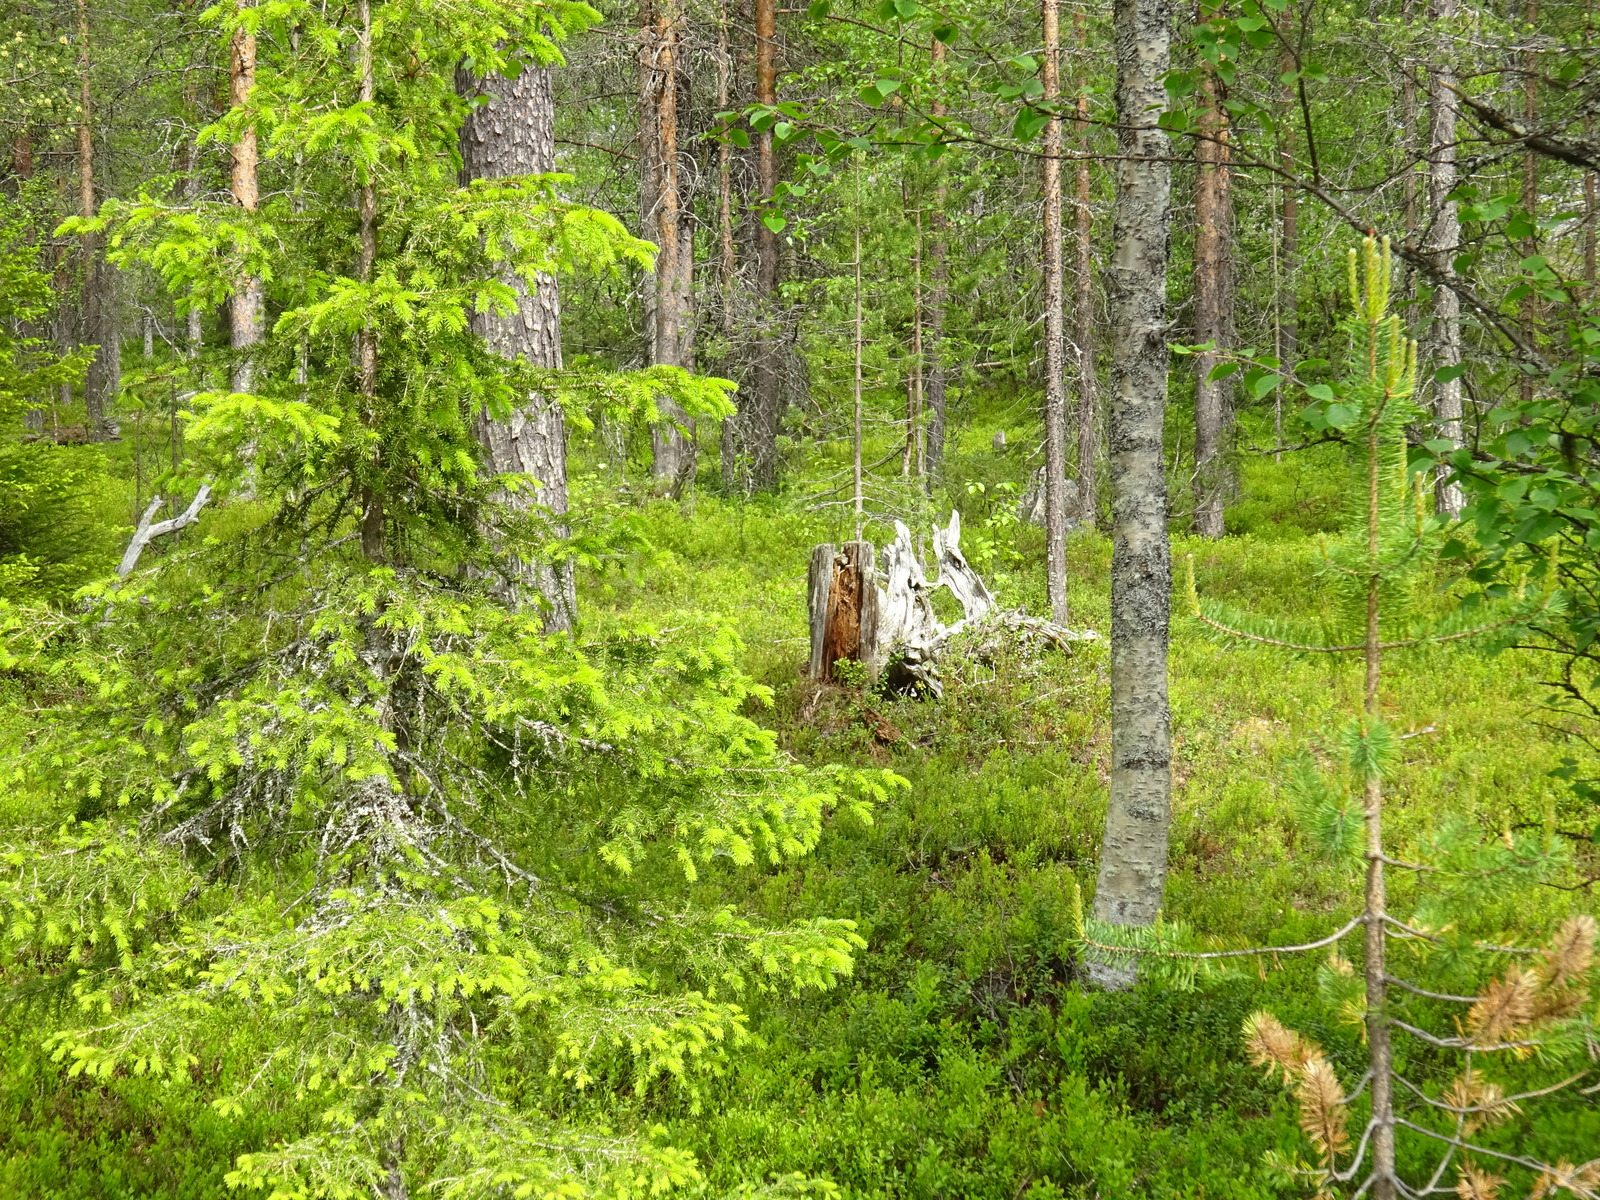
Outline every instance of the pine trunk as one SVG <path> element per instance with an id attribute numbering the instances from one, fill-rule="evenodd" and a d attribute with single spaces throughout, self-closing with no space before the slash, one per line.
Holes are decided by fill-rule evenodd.
<path id="1" fill-rule="evenodd" d="M 924 394 L 927 411 L 926 440 L 926 474 L 930 494 L 942 471 L 947 422 L 947 380 L 943 354 L 945 317 L 948 300 L 948 183 L 941 158 L 934 166 L 936 174 L 929 225 L 928 255 L 930 287 L 926 311 Z M 932 85 L 934 92 L 929 111 L 935 124 L 941 123 L 947 114 L 943 93 L 944 82 L 942 70 L 947 54 L 946 44 L 935 38 L 932 47 Z"/>
<path id="2" fill-rule="evenodd" d="M 116 269 L 104 259 L 104 237 L 97 233 L 83 234 L 81 243 L 84 289 L 84 340 L 96 347 L 85 377 L 85 422 L 89 438 L 102 441 L 111 435 L 110 413 L 120 379 L 120 335 Z M 91 218 L 96 213 L 95 164 L 93 141 L 92 70 L 87 0 L 77 0 L 79 99 L 80 112 L 76 129 L 80 216 Z"/>
<path id="3" fill-rule="evenodd" d="M 554 169 L 554 110 L 551 71 L 529 64 L 512 80 L 493 75 L 480 80 L 458 71 L 458 88 L 466 95 L 487 95 L 488 102 L 473 108 L 462 127 L 460 141 L 464 173 L 468 180 L 547 173 Z M 526 405 L 503 422 L 481 413 L 476 433 L 486 455 L 485 469 L 493 474 L 522 473 L 540 481 L 537 502 L 555 517 L 557 536 L 565 536 L 568 501 L 564 418 L 558 403 L 536 393 L 528 395 Z M 554 276 L 540 274 L 531 293 L 519 275 L 509 275 L 506 281 L 517 290 L 517 309 L 509 314 L 475 313 L 472 326 L 494 351 L 508 358 L 522 357 L 537 368 L 561 367 L 559 290 Z M 552 631 L 573 629 L 576 621 L 575 585 L 570 564 L 553 565 L 512 556 L 508 564 L 511 581 L 509 600 L 515 604 L 538 597 L 543 603 L 545 627 Z"/>
<path id="4" fill-rule="evenodd" d="M 1063 272 L 1063 201 L 1061 183 L 1063 123 L 1055 110 L 1060 100 L 1060 32 L 1057 0 L 1042 0 L 1044 54 L 1041 72 L 1044 104 L 1052 108 L 1044 133 L 1041 158 L 1043 214 L 1042 231 L 1042 266 L 1044 353 L 1045 510 L 1047 593 L 1054 621 L 1064 626 L 1069 621 L 1065 553 L 1066 523 L 1066 484 L 1065 303 Z"/>
<path id="5" fill-rule="evenodd" d="M 1227 347 L 1232 341 L 1233 272 L 1231 259 L 1232 213 L 1229 170 L 1228 123 L 1223 106 L 1223 85 L 1213 72 L 1205 71 L 1200 85 L 1203 101 L 1195 150 L 1197 168 L 1195 202 L 1195 301 L 1197 341 Z M 1211 379 L 1211 373 L 1223 360 L 1219 354 L 1203 352 L 1196 354 L 1196 485 L 1195 532 L 1214 540 L 1224 535 L 1224 502 L 1232 484 L 1227 456 L 1233 416 L 1231 379 Z"/>
<path id="6" fill-rule="evenodd" d="M 1097 487 L 1099 463 L 1098 384 L 1095 361 L 1095 321 L 1093 283 L 1093 228 L 1088 131 L 1088 90 L 1080 85 L 1075 108 L 1075 131 L 1079 158 L 1076 165 L 1075 244 L 1075 362 L 1078 391 L 1077 411 L 1078 505 L 1080 523 L 1091 526 L 1100 524 Z M 1082 60 L 1087 52 L 1086 14 L 1081 6 L 1074 9 L 1075 44 Z"/>
<path id="7" fill-rule="evenodd" d="M 684 234 L 690 232 L 683 211 L 679 164 L 678 127 L 680 76 L 679 56 L 682 26 L 675 0 L 662 0 L 659 6 L 641 5 L 640 140 L 642 222 L 658 249 L 647 313 L 652 364 L 684 367 L 686 281 L 692 278 L 692 236 L 685 255 Z M 665 420 L 652 429 L 653 475 L 659 487 L 676 492 L 694 469 L 693 443 L 685 432 L 689 419 L 671 399 L 660 397 L 657 402 Z"/>
<path id="8" fill-rule="evenodd" d="M 775 484 L 778 464 L 778 435 L 781 423 L 780 358 L 778 310 L 779 247 L 777 236 L 762 219 L 773 200 L 776 184 L 776 161 L 771 127 L 755 133 L 758 210 L 754 228 L 756 240 L 755 319 L 757 324 L 750 411 L 744 421 L 745 449 L 750 458 L 753 485 L 765 489 Z M 760 105 L 776 105 L 776 0 L 754 0 L 755 34 L 756 100 Z"/>
<path id="9" fill-rule="evenodd" d="M 1163 435 L 1168 369 L 1166 297 L 1170 194 L 1169 139 L 1157 122 L 1166 100 L 1162 80 L 1170 65 L 1170 40 L 1174 14 L 1171 0 L 1114 0 L 1118 151 L 1112 252 L 1106 274 L 1113 336 L 1109 452 L 1113 518 L 1111 649 L 1112 758 L 1109 802 L 1094 909 L 1095 917 L 1115 924 L 1151 924 L 1160 909 L 1165 882 L 1170 814 L 1170 714 L 1166 687 L 1171 574 L 1163 458 Z M 1106 985 L 1126 986 L 1128 973 L 1112 969 L 1096 973 Z"/>
<path id="10" fill-rule="evenodd" d="M 254 377 L 253 348 L 262 340 L 264 325 L 264 292 L 261 276 L 248 274 L 237 281 L 230 296 L 230 340 L 233 353 L 230 381 L 231 391 L 247 393 L 253 391 Z M 257 133 L 252 124 L 242 130 L 239 139 L 232 145 L 230 182 L 233 199 L 247 214 L 256 212 L 259 200 Z M 255 82 L 256 62 L 256 36 L 241 30 L 234 35 L 230 50 L 230 101 L 235 110 L 245 107 Z"/>
<path id="11" fill-rule="evenodd" d="M 720 257 L 719 292 L 721 331 L 724 352 L 728 357 L 728 375 L 733 374 L 737 261 L 732 212 L 732 143 L 725 137 L 718 140 L 718 228 Z M 740 422 L 735 416 L 724 420 L 721 430 L 719 452 L 723 489 L 731 494 L 737 485 L 737 467 L 740 450 Z M 727 14 L 724 6 L 718 6 L 718 112 L 729 111 L 732 71 L 732 62 L 727 33 Z"/>
<path id="12" fill-rule="evenodd" d="M 1456 80 L 1448 59 L 1453 47 L 1442 40 L 1434 49 L 1439 61 L 1431 68 L 1429 86 L 1430 128 L 1430 203 L 1433 217 L 1427 247 L 1441 276 L 1451 276 L 1460 236 L 1457 203 L 1450 198 L 1457 185 L 1457 120 L 1454 91 Z M 1435 435 L 1456 447 L 1462 444 L 1462 385 L 1458 373 L 1462 356 L 1460 300 L 1455 290 L 1440 284 L 1434 288 L 1427 358 L 1434 372 L 1445 371 L 1450 377 L 1435 382 L 1433 401 Z M 1442 476 L 1435 492 L 1438 512 L 1451 517 L 1459 513 L 1464 501 L 1459 487 L 1444 484 Z M 1455 17 L 1457 0 L 1433 0 L 1429 16 L 1437 22 Z"/>

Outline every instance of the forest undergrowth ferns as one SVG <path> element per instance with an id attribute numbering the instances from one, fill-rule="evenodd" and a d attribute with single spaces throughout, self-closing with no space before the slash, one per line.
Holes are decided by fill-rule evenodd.
<path id="1" fill-rule="evenodd" d="M 1436 618 L 1427 610 L 1442 528 L 1431 512 L 1429 481 L 1408 462 L 1407 430 L 1428 420 L 1415 401 L 1417 349 L 1388 310 L 1392 267 L 1387 244 L 1368 239 L 1350 258 L 1352 367 L 1340 383 L 1309 388 L 1318 403 L 1307 419 L 1344 436 L 1360 469 L 1352 533 L 1326 542 L 1321 575 L 1330 603 L 1320 628 L 1256 619 L 1199 598 L 1189 571 L 1191 613 L 1220 637 L 1299 653 L 1355 656 L 1363 666 L 1362 708 L 1332 739 L 1346 760 L 1344 770 L 1323 770 L 1309 755 L 1291 766 L 1290 782 L 1305 835 L 1360 888 L 1360 909 L 1330 935 L 1301 945 L 1200 950 L 1186 930 L 1169 923 L 1141 931 L 1088 922 L 1082 934 L 1085 955 L 1108 962 L 1136 956 L 1145 975 L 1183 982 L 1230 959 L 1327 950 L 1318 990 L 1332 1022 L 1357 1025 L 1366 1046 L 1364 1070 L 1338 1072 L 1333 1055 L 1263 1010 L 1248 1017 L 1243 1034 L 1251 1059 L 1291 1088 L 1314 1159 L 1278 1158 L 1277 1166 L 1312 1183 L 1319 1195 L 1370 1195 L 1381 1200 L 1453 1191 L 1468 1198 L 1504 1195 L 1517 1176 L 1534 1196 L 1600 1192 L 1600 1157 L 1578 1162 L 1532 1154 L 1522 1106 L 1536 1097 L 1594 1095 L 1600 1071 L 1595 1013 L 1589 1005 L 1597 925 L 1592 915 L 1574 913 L 1543 931 L 1541 945 L 1504 944 L 1536 930 L 1478 930 L 1474 904 L 1486 891 L 1533 887 L 1568 864 L 1557 837 L 1519 836 L 1483 842 L 1460 815 L 1440 825 L 1399 859 L 1384 840 L 1384 782 L 1398 763 L 1401 738 L 1382 713 L 1382 662 L 1388 652 L 1505 633 L 1560 602 L 1554 594 L 1519 596 L 1488 615 L 1481 609 Z M 1389 893 L 1388 868 L 1407 871 L 1405 917 Z M 1362 948 L 1352 961 L 1342 948 L 1359 934 Z"/>
<path id="2" fill-rule="evenodd" d="M 534 480 L 485 478 L 472 420 L 485 408 L 505 414 L 534 385 L 619 417 L 654 419 L 654 397 L 667 394 L 689 413 L 723 414 L 728 385 L 668 367 L 633 373 L 535 371 L 492 355 L 468 328 L 472 309 L 512 302 L 503 274 L 595 269 L 650 253 L 610 216 L 559 201 L 554 176 L 456 186 L 454 70 L 464 55 L 487 73 L 553 60 L 557 34 L 594 18 L 583 5 L 391 1 L 334 10 L 301 3 L 210 10 L 226 37 L 246 26 L 260 38 L 257 90 L 204 134 L 225 141 L 255 121 L 271 171 L 260 210 L 148 198 L 101 214 L 126 256 L 152 264 L 189 304 L 212 303 L 217 288 L 256 275 L 278 317 L 253 353 L 252 391 L 201 394 L 189 429 L 190 477 L 250 483 L 251 503 L 208 509 L 207 535 L 128 578 L 88 588 L 74 610 L 0 607 L 0 676 L 23 716 L 0 720 L 5 836 L 0 965 L 49 1029 L 52 1054 L 74 1075 L 144 1074 L 214 1088 L 221 1112 L 295 1102 L 321 1120 L 238 1160 L 229 1182 L 282 1197 L 651 1196 L 699 1178 L 693 1158 L 656 1138 L 584 1122 L 576 1089 L 689 1088 L 747 1034 L 738 998 L 751 990 L 825 987 L 848 972 L 861 941 L 850 922 L 824 919 L 767 929 L 724 907 L 691 906 L 684 883 L 713 864 L 775 863 L 811 850 L 829 813 L 845 807 L 861 817 L 899 781 L 888 772 L 801 768 L 743 710 L 770 697 L 738 670 L 740 645 L 728 627 L 692 615 L 588 638 L 545 634 L 538 608 L 514 609 L 493 594 L 500 538 L 580 556 L 495 497 Z"/>

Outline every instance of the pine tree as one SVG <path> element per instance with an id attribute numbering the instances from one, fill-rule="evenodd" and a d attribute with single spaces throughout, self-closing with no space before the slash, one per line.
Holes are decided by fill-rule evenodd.
<path id="1" fill-rule="evenodd" d="M 1389 310 L 1392 269 L 1388 246 L 1369 238 L 1349 258 L 1350 338 L 1356 354 L 1341 382 L 1308 387 L 1313 404 L 1302 417 L 1314 429 L 1346 438 L 1357 466 L 1350 533 L 1327 543 L 1321 577 L 1329 593 L 1324 620 L 1315 628 L 1258 619 L 1199 598 L 1190 572 L 1188 591 L 1193 616 L 1222 638 L 1297 653 L 1353 657 L 1362 663 L 1362 707 L 1336 737 L 1345 765 L 1325 771 L 1308 757 L 1291 768 L 1291 790 L 1307 840 L 1361 883 L 1359 911 L 1332 934 L 1304 945 L 1192 951 L 1181 927 L 1160 924 L 1136 937 L 1103 921 L 1088 924 L 1084 942 L 1090 957 L 1113 964 L 1134 953 L 1154 972 L 1189 980 L 1201 966 L 1237 958 L 1327 950 L 1319 988 L 1331 1022 L 1356 1023 L 1365 1040 L 1366 1069 L 1357 1080 L 1342 1077 L 1329 1053 L 1264 1010 L 1248 1017 L 1243 1036 L 1252 1061 L 1291 1088 L 1314 1157 L 1272 1160 L 1329 1196 L 1342 1192 L 1392 1199 L 1433 1190 L 1453 1170 L 1461 1196 L 1495 1196 L 1509 1167 L 1537 1176 L 1545 1188 L 1600 1182 L 1600 1159 L 1577 1166 L 1512 1154 L 1477 1134 L 1512 1115 L 1520 1103 L 1578 1084 L 1596 1032 L 1595 1014 L 1586 1011 L 1596 938 L 1595 919 L 1577 913 L 1546 932 L 1542 944 L 1506 946 L 1473 933 L 1472 904 L 1481 889 L 1538 880 L 1563 863 L 1566 850 L 1555 836 L 1525 835 L 1484 843 L 1461 821 L 1438 830 L 1418 845 L 1398 852 L 1384 834 L 1384 784 L 1398 764 L 1401 736 L 1383 715 L 1380 692 L 1385 654 L 1479 638 L 1514 628 L 1559 603 L 1556 593 L 1520 596 L 1488 614 L 1470 609 L 1435 617 L 1424 600 L 1445 529 L 1433 511 L 1431 482 L 1410 460 L 1406 433 L 1426 416 L 1416 401 L 1417 347 Z M 1461 1064 L 1446 1074 L 1434 1064 L 1420 1083 L 1402 1074 L 1416 1047 L 1435 1060 L 1445 1051 Z M 1411 911 L 1402 915 L 1390 892 L 1390 867 L 1418 875 Z M 1517 1092 L 1515 1064 L 1536 1052 L 1542 1062 L 1541 1082 Z M 1428 1161 L 1429 1178 L 1402 1180 L 1398 1145 L 1405 1137 L 1408 1161 Z M 1359 960 L 1344 957 L 1344 941 L 1361 933 Z M 1405 959 L 1406 978 L 1391 949 L 1407 948 Z"/>

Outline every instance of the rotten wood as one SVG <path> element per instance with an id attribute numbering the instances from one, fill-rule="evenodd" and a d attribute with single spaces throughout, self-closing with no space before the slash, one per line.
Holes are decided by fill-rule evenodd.
<path id="1" fill-rule="evenodd" d="M 960 550 L 960 513 L 953 512 L 947 527 L 932 529 L 933 579 L 916 552 L 909 527 L 896 521 L 896 537 L 883 549 L 879 571 L 877 551 L 869 541 L 818 545 L 812 552 L 808 589 L 811 636 L 810 676 L 821 683 L 837 682 L 835 664 L 844 660 L 862 663 L 869 688 L 881 679 L 891 690 L 940 697 L 943 689 L 937 664 L 958 634 L 972 634 L 981 652 L 993 652 L 1003 639 L 1034 638 L 1065 649 L 1071 642 L 1097 636 L 1021 612 L 1002 610 L 990 588 Z M 938 588 L 946 588 L 962 607 L 963 618 L 948 626 L 939 619 L 931 598 Z"/>

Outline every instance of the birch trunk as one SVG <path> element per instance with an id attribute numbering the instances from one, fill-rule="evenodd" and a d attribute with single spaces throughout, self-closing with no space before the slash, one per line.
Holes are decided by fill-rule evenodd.
<path id="1" fill-rule="evenodd" d="M 1098 383 L 1095 362 L 1095 320 L 1093 286 L 1093 227 L 1088 132 L 1088 93 L 1086 85 L 1079 88 L 1075 111 L 1075 132 L 1079 158 L 1076 165 L 1075 244 L 1075 361 L 1078 390 L 1077 410 L 1078 506 L 1080 523 L 1091 527 L 1099 524 L 1097 485 L 1099 464 Z M 1075 44 L 1086 71 L 1087 32 L 1085 11 L 1081 5 L 1073 10 Z"/>
<path id="2" fill-rule="evenodd" d="M 254 377 L 253 348 L 262 340 L 264 325 L 264 301 L 263 282 L 260 276 L 247 274 L 236 282 L 229 301 L 230 341 L 233 354 L 230 377 L 230 391 L 246 393 L 253 391 Z M 259 201 L 257 132 L 251 124 L 241 131 L 239 138 L 231 147 L 230 189 L 235 201 L 246 213 L 256 213 Z M 234 35 L 230 49 L 230 102 L 235 110 L 245 107 L 255 82 L 257 49 L 255 35 L 241 30 Z"/>
<path id="3" fill-rule="evenodd" d="M 1045 507 L 1047 594 L 1054 622 L 1065 625 L 1069 620 L 1065 555 L 1066 517 L 1066 476 L 1065 315 L 1063 277 L 1063 221 L 1061 171 L 1063 124 L 1056 110 L 1060 100 L 1060 32 L 1057 0 L 1041 0 L 1044 52 L 1041 74 L 1044 104 L 1052 109 L 1044 131 L 1041 160 L 1043 213 L 1042 238 L 1044 359 Z"/>
<path id="4" fill-rule="evenodd" d="M 472 109 L 460 132 L 464 173 L 469 180 L 551 172 L 554 168 L 554 105 L 550 70 L 529 64 L 512 81 L 495 75 L 479 80 L 458 72 L 458 87 L 464 94 L 488 96 L 488 102 Z M 521 473 L 540 481 L 537 501 L 555 518 L 557 536 L 566 536 L 568 503 L 564 419 L 558 403 L 535 392 L 505 422 L 480 414 L 476 433 L 486 455 L 486 469 L 494 474 Z M 560 296 L 555 277 L 540 273 L 532 293 L 516 274 L 506 279 L 517 291 L 517 309 L 509 314 L 475 313 L 472 326 L 494 351 L 508 358 L 522 357 L 535 367 L 560 368 Z M 570 563 L 550 564 L 512 554 L 508 566 L 512 582 L 507 599 L 515 605 L 537 597 L 542 603 L 545 627 L 552 631 L 570 631 L 576 623 L 575 584 Z"/>
<path id="5" fill-rule="evenodd" d="M 1113 343 L 1109 452 L 1113 518 L 1111 641 L 1112 756 L 1109 805 L 1093 914 L 1116 924 L 1148 925 L 1160 910 L 1165 882 L 1170 814 L 1170 717 L 1166 685 L 1171 576 L 1162 445 L 1168 370 L 1166 294 L 1170 196 L 1169 139 L 1157 123 L 1165 101 L 1162 79 L 1170 67 L 1172 0 L 1114 0 L 1118 148 L 1113 251 L 1107 273 Z M 1103 970 L 1096 975 L 1106 985 L 1125 986 L 1127 971 Z"/>
<path id="6" fill-rule="evenodd" d="M 1449 63 L 1450 46 L 1442 38 L 1434 48 L 1436 61 L 1430 70 L 1429 89 L 1430 127 L 1430 203 L 1432 218 L 1427 247 L 1441 271 L 1448 273 L 1458 248 L 1460 229 L 1457 205 L 1450 197 L 1457 185 L 1457 116 L 1453 89 L 1457 81 Z M 1435 372 L 1445 370 L 1454 375 L 1462 360 L 1460 298 L 1449 286 L 1434 287 L 1427 359 Z M 1462 444 L 1462 385 L 1458 375 L 1434 383 L 1433 409 L 1436 436 L 1457 447 Z M 1442 474 L 1436 489 L 1436 508 L 1441 515 L 1453 516 L 1459 513 L 1464 502 L 1460 487 L 1444 484 Z M 1456 0 L 1432 0 L 1429 17 L 1435 21 L 1450 21 L 1456 14 Z"/>
<path id="7" fill-rule="evenodd" d="M 1227 347 L 1232 341 L 1233 274 L 1231 258 L 1232 214 L 1229 171 L 1228 123 L 1223 106 L 1223 85 L 1213 72 L 1206 70 L 1201 81 L 1202 106 L 1195 152 L 1197 167 L 1195 203 L 1195 300 L 1197 341 Z M 1195 532 L 1214 540 L 1224 535 L 1224 503 L 1231 484 L 1227 461 L 1228 437 L 1233 415 L 1231 379 L 1212 380 L 1209 374 L 1223 360 L 1218 353 L 1196 354 L 1196 487 Z"/>
<path id="8" fill-rule="evenodd" d="M 777 442 L 781 421 L 779 377 L 778 300 L 779 248 L 776 234 L 759 218 L 773 199 L 776 183 L 776 165 L 771 127 L 756 133 L 756 167 L 759 210 L 755 228 L 757 258 L 755 296 L 756 343 L 750 411 L 745 423 L 746 452 L 750 455 L 752 482 L 758 488 L 771 488 L 777 477 Z M 756 95 L 757 103 L 769 106 L 776 104 L 776 0 L 754 0 Z"/>

